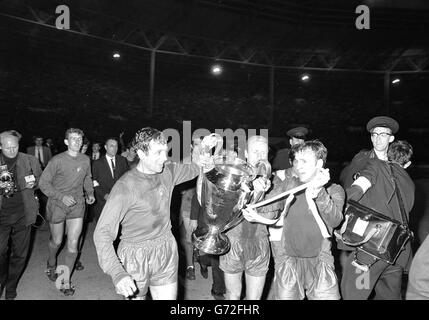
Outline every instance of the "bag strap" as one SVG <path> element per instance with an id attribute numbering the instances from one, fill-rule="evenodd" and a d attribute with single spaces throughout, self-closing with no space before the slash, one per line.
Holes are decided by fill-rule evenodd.
<path id="1" fill-rule="evenodd" d="M 324 239 L 330 238 L 330 234 L 324 222 L 320 216 L 316 205 L 314 201 L 308 193 L 306 191 L 305 195 L 306 199 L 309 209 L 313 216 L 320 230 L 322 235 Z"/>
<path id="2" fill-rule="evenodd" d="M 395 193 L 397 196 L 398 201 L 401 213 L 402 222 L 408 229 L 408 220 L 405 211 L 405 209 L 401 194 L 397 184 L 397 180 L 393 170 L 393 164 L 389 162 L 388 165 L 389 165 L 392 177 L 395 187 Z"/>
<path id="3" fill-rule="evenodd" d="M 350 216 L 346 215 L 345 220 L 342 226 L 340 231 L 334 231 L 334 233 L 335 237 L 339 239 L 345 244 L 349 246 L 359 246 L 369 241 L 375 234 L 379 232 L 380 228 L 378 227 L 374 229 L 373 229 L 369 232 L 368 233 L 362 241 L 356 242 L 348 242 L 348 241 L 344 239 L 343 235 L 347 227 L 349 217 Z"/>

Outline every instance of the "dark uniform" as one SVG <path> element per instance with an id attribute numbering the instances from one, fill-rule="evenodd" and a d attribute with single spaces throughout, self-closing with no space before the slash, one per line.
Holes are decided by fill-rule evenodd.
<path id="1" fill-rule="evenodd" d="M 340 175 L 340 183 L 345 190 L 350 187 L 359 174 L 362 169 L 367 165 L 369 159 L 378 159 L 377 155 L 373 149 L 369 150 L 363 150 L 358 153 L 352 160 L 350 164 L 343 169 Z M 383 127 L 390 128 L 394 135 L 399 129 L 399 125 L 396 120 L 389 117 L 383 116 L 378 116 L 369 120 L 366 126 L 367 131 L 371 134 L 371 130 L 377 127 Z"/>
<path id="2" fill-rule="evenodd" d="M 345 189 L 350 187 L 355 179 L 365 167 L 367 164 L 369 159 L 378 159 L 376 154 L 373 149 L 371 150 L 363 150 L 356 154 L 349 165 L 346 166 L 342 171 L 340 175 L 340 183 L 343 187 Z"/>
<path id="3" fill-rule="evenodd" d="M 413 207 L 415 186 L 412 180 L 406 171 L 399 165 L 394 163 L 389 165 L 387 162 L 376 159 L 368 160 L 367 166 L 361 171 L 361 175 L 371 182 L 371 186 L 364 195 L 359 198 L 359 195 L 353 194 L 353 187 L 347 190 L 347 194 L 351 199 L 358 200 L 362 204 L 398 221 L 402 221 L 401 213 L 398 200 L 395 191 L 395 186 L 391 176 L 390 165 L 396 177 L 398 188 L 401 194 L 407 216 Z M 408 270 L 411 256 L 411 244 L 408 242 L 394 265 L 390 265 L 380 259 L 372 265 L 369 269 L 368 283 L 365 285 L 362 273 L 357 273 L 355 267 L 350 264 L 354 258 L 354 254 L 350 254 L 346 263 L 341 285 L 343 299 L 348 300 L 355 300 L 368 299 L 372 291 L 375 290 L 375 298 L 379 299 L 396 300 L 401 298 L 402 272 Z M 359 261 L 365 264 L 369 264 L 375 260 L 365 252 L 358 252 L 357 257 Z M 360 286 L 356 285 L 359 283 L 363 284 Z"/>
<path id="4" fill-rule="evenodd" d="M 290 150 L 289 148 L 286 148 L 278 150 L 273 160 L 272 167 L 275 170 L 282 170 L 287 169 L 292 167 L 292 162 L 290 158 Z M 285 134 L 291 138 L 302 139 L 304 142 L 309 132 L 307 128 L 303 127 L 298 127 L 291 129 Z"/>

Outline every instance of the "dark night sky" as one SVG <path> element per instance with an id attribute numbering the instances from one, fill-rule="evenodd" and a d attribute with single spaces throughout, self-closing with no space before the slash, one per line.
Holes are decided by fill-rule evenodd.
<path id="1" fill-rule="evenodd" d="M 423 162 L 429 161 L 429 127 L 428 94 L 429 74 L 427 70 L 429 53 L 428 39 L 425 35 L 429 24 L 428 7 L 421 1 L 405 1 L 401 8 L 386 7 L 382 1 L 371 7 L 371 29 L 358 31 L 354 26 L 356 1 L 268 1 L 109 1 L 62 1 L 71 7 L 72 30 L 79 31 L 72 19 L 80 20 L 82 28 L 98 38 L 62 31 L 35 23 L 25 4 L 30 4 L 38 12 L 53 13 L 58 2 L 54 1 L 0 1 L 0 33 L 2 40 L 0 47 L 0 115 L 3 129 L 13 128 L 22 132 L 26 144 L 35 133 L 53 137 L 60 142 L 64 131 L 68 126 L 81 126 L 92 141 L 125 130 L 128 139 L 137 128 L 149 125 L 163 129 L 170 127 L 181 129 L 182 120 L 192 120 L 193 128 L 270 128 L 270 136 L 282 136 L 292 125 L 301 124 L 309 126 L 313 135 L 326 143 L 332 160 L 345 161 L 361 149 L 369 147 L 369 139 L 362 130 L 370 117 L 381 114 L 390 114 L 400 122 L 399 138 L 409 140 L 416 148 L 416 158 Z M 211 59 L 157 53 L 153 113 L 149 116 L 149 90 L 150 52 L 119 43 L 126 37 L 128 44 L 141 42 L 135 34 L 127 35 L 132 29 L 131 25 L 140 27 L 153 43 L 164 34 L 179 38 L 189 51 L 207 54 L 215 47 L 226 43 L 238 48 L 239 53 L 227 52 L 224 57 L 235 57 L 255 49 L 277 58 L 276 62 L 291 65 L 313 67 L 323 66 L 320 55 L 333 62 L 338 57 L 336 68 L 349 69 L 384 70 L 390 66 L 396 70 L 414 70 L 417 64 L 425 72 L 400 75 L 401 84 L 391 85 L 389 105 L 385 103 L 383 73 L 371 74 L 360 72 L 312 71 L 310 83 L 303 83 L 298 79 L 304 70 L 276 69 L 274 85 L 274 111 L 270 119 L 270 76 L 268 67 L 223 62 L 225 73 L 216 79 L 208 72 Z M 120 61 L 114 61 L 111 56 L 115 50 L 122 54 Z M 163 47 L 170 50 L 175 44 L 166 42 Z"/>

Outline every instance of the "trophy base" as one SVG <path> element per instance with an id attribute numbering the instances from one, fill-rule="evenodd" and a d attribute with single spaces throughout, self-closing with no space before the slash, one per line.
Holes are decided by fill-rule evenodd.
<path id="1" fill-rule="evenodd" d="M 230 248 L 230 244 L 229 240 L 226 235 L 220 233 L 218 228 L 211 225 L 207 231 L 207 228 L 198 229 L 193 233 L 192 238 L 193 245 L 198 249 L 205 253 L 210 254 L 217 255 L 221 255 L 227 252 Z"/>

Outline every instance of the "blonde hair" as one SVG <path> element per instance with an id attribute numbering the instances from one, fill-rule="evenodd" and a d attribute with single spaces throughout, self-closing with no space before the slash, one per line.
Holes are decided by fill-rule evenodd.
<path id="1" fill-rule="evenodd" d="M 264 143 L 268 145 L 268 141 L 267 138 L 261 135 L 252 135 L 254 136 L 250 136 L 247 141 L 247 149 L 249 145 L 253 143 L 260 142 Z"/>
<path id="2" fill-rule="evenodd" d="M 9 131 L 5 131 L 1 133 L 0 134 L 0 144 L 1 144 L 3 139 L 7 137 L 14 137 L 18 139 L 18 142 L 22 137 L 22 136 L 18 131 L 14 130 L 7 130 Z"/>

